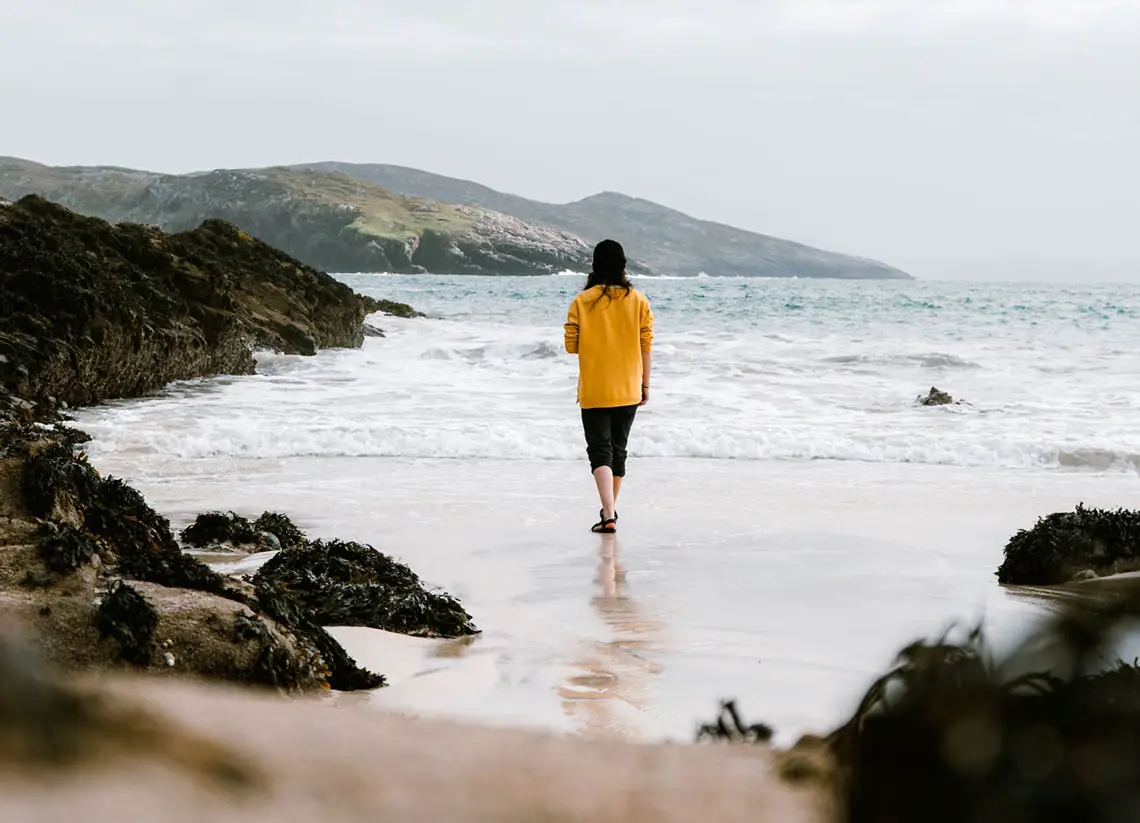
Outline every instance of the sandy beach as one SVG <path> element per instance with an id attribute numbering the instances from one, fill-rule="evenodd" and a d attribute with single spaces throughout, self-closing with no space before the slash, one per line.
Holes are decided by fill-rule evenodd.
<path id="1" fill-rule="evenodd" d="M 430 641 L 355 628 L 332 630 L 360 662 L 388 675 L 391 687 L 372 693 L 339 696 L 346 703 L 387 711 L 635 740 L 692 740 L 697 723 L 713 719 L 719 698 L 739 698 L 743 712 L 777 727 L 777 742 L 791 742 L 802 732 L 826 731 L 845 718 L 868 685 L 907 641 L 940 633 L 956 620 L 969 627 L 982 616 L 997 646 L 1016 638 L 1045 607 L 1040 600 L 1002 590 L 993 578 L 1005 540 L 1046 513 L 1084 503 L 1103 506 L 1127 505 L 1136 499 L 1135 476 L 926 466 L 640 459 L 632 470 L 616 540 L 587 533 L 596 508 L 584 467 L 564 462 L 503 463 L 345 458 L 273 460 L 181 460 L 150 457 L 142 492 L 177 524 L 223 501 L 238 512 L 289 511 L 311 535 L 363 540 L 410 563 L 427 581 L 455 593 L 471 611 L 484 634 L 471 641 Z M 103 471 L 132 477 L 131 457 L 124 453 L 99 458 Z M 263 558 L 241 561 L 248 569 Z"/>

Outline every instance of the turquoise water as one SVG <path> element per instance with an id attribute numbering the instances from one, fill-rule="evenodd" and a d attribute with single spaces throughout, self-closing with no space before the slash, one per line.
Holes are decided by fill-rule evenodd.
<path id="1" fill-rule="evenodd" d="M 1133 473 L 1140 467 L 1140 393 L 1135 348 L 1140 336 L 1140 285 L 1022 285 L 714 279 L 640 279 L 636 285 L 648 294 L 656 316 L 652 402 L 640 412 L 630 450 L 633 456 L 754 460 L 830 460 Z M 563 350 L 562 324 L 581 277 L 518 278 L 340 275 L 361 292 L 408 302 L 430 315 L 426 319 L 373 318 L 388 334 L 358 350 L 323 353 L 313 358 L 265 356 L 256 378 L 190 384 L 173 390 L 168 399 L 130 406 L 129 430 L 109 415 L 105 450 L 143 445 L 180 457 L 353 456 L 498 460 L 579 460 L 583 449 L 575 405 L 576 361 Z M 966 402 L 948 407 L 922 408 L 914 401 L 934 385 Z"/>

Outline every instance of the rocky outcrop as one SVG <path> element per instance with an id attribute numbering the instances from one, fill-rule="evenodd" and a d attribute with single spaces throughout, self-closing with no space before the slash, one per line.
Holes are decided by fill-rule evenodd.
<path id="1" fill-rule="evenodd" d="M 919 396 L 916 400 L 917 405 L 930 407 L 931 406 L 951 405 L 956 403 L 955 399 L 948 393 L 941 390 L 933 386 L 928 394 Z"/>
<path id="2" fill-rule="evenodd" d="M 284 168 L 224 170 L 188 175 L 163 175 L 116 169 L 55 168 L 0 157 L 0 195 L 18 196 L 36 194 L 60 201 L 76 211 L 112 221 L 146 224 L 177 232 L 193 229 L 204 221 L 223 220 L 323 271 L 474 274 L 545 274 L 570 269 L 585 271 L 590 265 L 591 247 L 574 234 L 500 214 L 489 209 L 403 196 L 343 174 Z"/>
<path id="3" fill-rule="evenodd" d="M 407 566 L 365 545 L 335 541 L 309 542 L 280 551 L 260 569 L 252 580 L 262 608 L 287 625 L 294 625 L 298 619 L 310 619 L 322 626 L 362 626 L 419 637 L 452 638 L 474 635 L 477 631 L 470 616 L 454 598 L 444 593 L 427 590 L 417 575 Z"/>
<path id="4" fill-rule="evenodd" d="M 292 692 L 316 688 L 367 689 L 383 685 L 383 677 L 361 669 L 323 628 L 317 608 L 299 604 L 271 611 L 250 581 L 227 578 L 182 551 L 166 519 L 155 512 L 137 491 L 115 477 L 102 477 L 75 448 L 90 438 L 61 424 L 65 406 L 140 395 L 175 379 L 253 371 L 255 348 L 310 355 L 321 347 L 361 345 L 363 317 L 372 307 L 344 285 L 226 224 L 214 221 L 179 235 L 134 225 L 114 226 L 31 196 L 0 211 L 0 626 L 19 626 L 38 637 L 48 661 L 71 671 L 123 667 L 163 675 L 189 675 L 265 685 Z M 310 544 L 283 514 L 266 513 L 254 523 L 214 513 L 188 529 L 191 539 L 222 535 L 232 542 L 261 541 L 260 548 L 297 550 Z"/>
<path id="5" fill-rule="evenodd" d="M 361 297 L 368 314 L 379 313 L 402 318 L 414 318 L 426 316 L 407 304 L 384 299 L 378 299 L 363 295 Z"/>
<path id="6" fill-rule="evenodd" d="M 52 398 L 74 405 L 146 394 L 172 381 L 217 374 L 253 373 L 255 348 L 309 355 L 322 348 L 361 346 L 365 305 L 349 287 L 227 224 L 212 220 L 193 230 L 173 235 L 139 225 L 114 225 L 78 214 L 32 195 L 0 209 L 0 382 L 20 398 Z"/>
<path id="7" fill-rule="evenodd" d="M 1029 530 L 1021 530 L 1009 540 L 1004 550 L 1004 560 L 996 573 L 1000 583 L 1019 585 L 1058 585 L 1080 579 L 1140 570 L 1140 512 L 1122 509 L 1114 511 L 1079 506 L 1072 512 L 1054 513 L 1042 518 Z"/>
<path id="8" fill-rule="evenodd" d="M 323 629 L 299 622 L 286 627 L 265 614 L 250 586 L 220 575 L 179 549 L 167 520 L 152 510 L 135 490 L 114 477 L 101 477 L 73 447 L 66 433 L 11 419 L 0 424 L 6 454 L 0 461 L 0 624 L 21 626 L 39 637 L 50 662 L 70 670 L 128 667 L 159 674 L 192 675 L 278 687 L 287 691 L 302 691 L 323 686 L 346 689 L 382 686 L 382 678 L 360 669 Z"/>

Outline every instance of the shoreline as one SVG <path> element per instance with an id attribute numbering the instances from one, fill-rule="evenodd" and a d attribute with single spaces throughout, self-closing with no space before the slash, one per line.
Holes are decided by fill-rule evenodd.
<path id="1" fill-rule="evenodd" d="M 1023 721 L 1113 706 L 1137 668 L 1088 676 L 1065 622 L 1091 617 L 1088 597 L 1040 622 L 1054 607 L 1025 586 L 1009 598 L 993 573 L 1011 533 L 1095 490 L 1098 506 L 1134 499 L 1134 480 L 1114 475 L 1095 487 L 1087 476 L 848 461 L 640 460 L 622 501 L 622 531 L 609 541 L 585 531 L 597 505 L 580 464 L 471 461 L 458 473 L 453 463 L 361 458 L 230 462 L 225 472 L 197 460 L 152 461 L 145 450 L 96 458 L 106 477 L 72 452 L 83 436 L 74 428 L 45 433 L 33 420 L 60 422 L 56 399 L 81 404 L 112 393 L 115 380 L 140 372 L 119 394 L 146 395 L 166 374 L 146 371 L 156 352 L 188 354 L 176 372 L 249 373 L 255 340 L 310 354 L 337 340 L 361 345 L 366 299 L 336 286 L 330 313 L 258 290 L 263 269 L 252 263 L 244 282 L 213 256 L 201 277 L 214 285 L 158 333 L 127 304 L 141 295 L 108 283 L 119 269 L 78 256 L 81 273 L 100 301 L 110 288 L 115 300 L 50 340 L 37 337 L 38 317 L 13 315 L 30 330 L 0 343 L 31 358 L 0 360 L 2 425 L 0 607 L 40 628 L 40 646 L 62 673 L 50 673 L 4 636 L 0 643 L 0 724 L 14 733 L 0 742 L 4 804 L 55 815 L 74 805 L 156 802 L 199 820 L 205 808 L 234 820 L 250 810 L 219 789 L 223 783 L 307 818 L 343 802 L 387 814 L 421 815 L 428 806 L 457 816 L 556 814 L 560 819 L 675 820 L 722 810 L 727 820 L 764 812 L 794 822 L 833 815 L 831 806 L 894 808 L 903 787 L 915 812 L 942 801 L 963 805 L 987 799 L 947 770 L 947 742 L 980 710 L 994 709 L 1011 741 L 1035 728 Z M 82 220 L 36 200 L 0 214 L 71 221 L 84 239 L 63 238 L 68 254 L 101 237 L 112 261 L 123 240 L 177 283 L 186 273 L 152 230 Z M 1013 695 L 984 654 L 1019 650 L 1026 636 L 1061 641 L 1049 661 L 1075 659 L 1081 674 L 1037 695 Z M 198 553 L 184 551 L 163 511 L 190 519 L 221 502 L 268 525 L 239 524 L 246 538 L 206 538 Z M 175 241 L 219 243 L 238 261 L 262 254 L 306 283 L 330 280 L 215 221 Z M 988 635 L 908 646 L 898 668 L 868 683 L 906 641 L 934 637 L 949 616 L 960 618 L 969 595 L 984 606 Z M 648 740 L 694 743 L 697 722 L 710 719 L 716 694 L 760 724 L 742 725 L 729 703 L 703 728 L 713 739 L 748 744 L 710 752 Z M 36 775 L 88 777 L 100 769 L 118 779 L 71 782 L 65 792 L 45 792 Z M 221 539 L 237 546 L 244 578 L 219 575 Z M 397 678 L 392 687 L 359 666 L 337 639 Z M 454 598 L 426 588 L 403 560 L 470 606 L 483 632 Z M 1094 727 L 1105 754 L 1128 716 Z M 346 689 L 323 701 L 278 698 L 340 684 Z M 511 726 L 561 727 L 568 735 L 486 728 L 491 717 Z M 198 483 L 163 482 L 162 471 L 192 466 Z M 975 728 L 950 755 L 972 757 L 981 734 Z M 909 684 L 901 700 L 883 698 L 895 678 Z M 107 316 L 126 312 L 134 324 L 115 331 Z M 1097 648 L 1105 646 L 1112 621 L 1090 633 Z M 193 682 L 204 677 L 245 683 L 244 689 Z M 97 384 L 83 378 L 101 364 L 114 366 Z M 1102 590 L 1133 586 L 1116 576 L 1097 582 Z M 1027 537 L 1028 574 L 1041 546 Z M 1112 512 L 1079 521 L 1099 528 Z M 773 749 L 772 729 L 793 738 Z M 232 312 L 219 333 L 218 305 Z M 300 535 L 281 510 L 308 526 Z M 1025 780 L 1017 768 L 995 780 Z"/>
<path id="2" fill-rule="evenodd" d="M 801 733 L 821 733 L 847 717 L 867 687 L 906 642 L 940 634 L 952 617 L 966 625 L 983 616 L 1000 646 L 1008 647 L 1050 610 L 1043 600 L 999 585 L 994 575 L 1006 539 L 1044 511 L 1069 509 L 1080 499 L 1110 504 L 1129 502 L 1136 479 L 1083 473 L 814 461 L 795 463 L 646 458 L 633 462 L 619 545 L 620 585 L 607 599 L 600 539 L 584 530 L 596 509 L 581 465 L 551 461 L 519 463 L 381 458 L 298 458 L 271 464 L 254 459 L 160 461 L 140 488 L 175 520 L 218 497 L 242 513 L 273 505 L 293 513 L 310 534 L 361 539 L 396 553 L 433 584 L 455 593 L 475 614 L 484 632 L 456 657 L 427 659 L 430 649 L 392 649 L 409 675 L 379 694 L 349 701 L 425 715 L 593 732 L 611 722 L 628 739 L 691 742 L 696 723 L 722 698 L 733 696 L 774 726 L 780 745 L 791 745 Z M 364 630 L 333 631 L 355 657 L 377 661 L 390 647 Z M 121 454 L 106 464 L 121 472 L 135 459 Z M 634 687 L 650 696 L 625 700 L 626 688 Z M 702 650 L 715 638 L 720 652 L 710 658 Z M 733 573 L 746 579 L 723 590 Z"/>

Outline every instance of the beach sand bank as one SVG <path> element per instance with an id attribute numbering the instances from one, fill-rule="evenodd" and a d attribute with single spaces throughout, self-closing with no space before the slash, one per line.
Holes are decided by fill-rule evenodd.
<path id="1" fill-rule="evenodd" d="M 425 579 L 454 593 L 472 613 L 483 635 L 462 643 L 405 638 L 353 627 L 332 631 L 362 664 L 388 675 L 390 688 L 341 699 L 384 711 L 553 730 L 591 737 L 691 741 L 698 723 L 711 720 L 720 698 L 736 697 L 747 716 L 776 726 L 778 743 L 792 743 L 801 733 L 827 731 L 847 717 L 867 686 L 909 640 L 942 632 L 955 619 L 970 627 L 983 616 L 998 648 L 1020 636 L 1048 601 L 1001 589 L 993 578 L 1006 539 L 1047 512 L 1070 509 L 1078 502 L 1101 506 L 1133 505 L 1140 487 L 1136 475 L 827 462 L 640 460 L 635 463 L 619 508 L 621 532 L 609 542 L 587 532 L 597 509 L 585 466 L 563 462 L 400 461 L 387 459 L 179 460 L 125 453 L 99 456 L 96 464 L 137 484 L 155 506 L 178 522 L 219 506 L 256 514 L 267 508 L 288 512 L 312 535 L 361 540 L 408 561 Z"/>
<path id="2" fill-rule="evenodd" d="M 450 821 L 545 821 L 605 823 L 667 823 L 705 819 L 807 823 L 826 819 L 826 800 L 818 790 L 796 789 L 773 776 L 773 755 L 761 747 L 720 747 L 640 746 L 613 741 L 592 742 L 539 733 L 383 716 L 365 710 L 333 707 L 318 699 L 286 701 L 249 692 L 179 683 L 112 681 L 112 690 L 179 728 L 168 736 L 182 747 L 175 753 L 129 747 L 80 769 L 6 769 L 0 777 L 0 819 L 28 823 L 142 821 L 238 823 L 242 821 Z M 221 753 L 245 776 L 238 782 L 187 768 L 197 748 Z"/>

